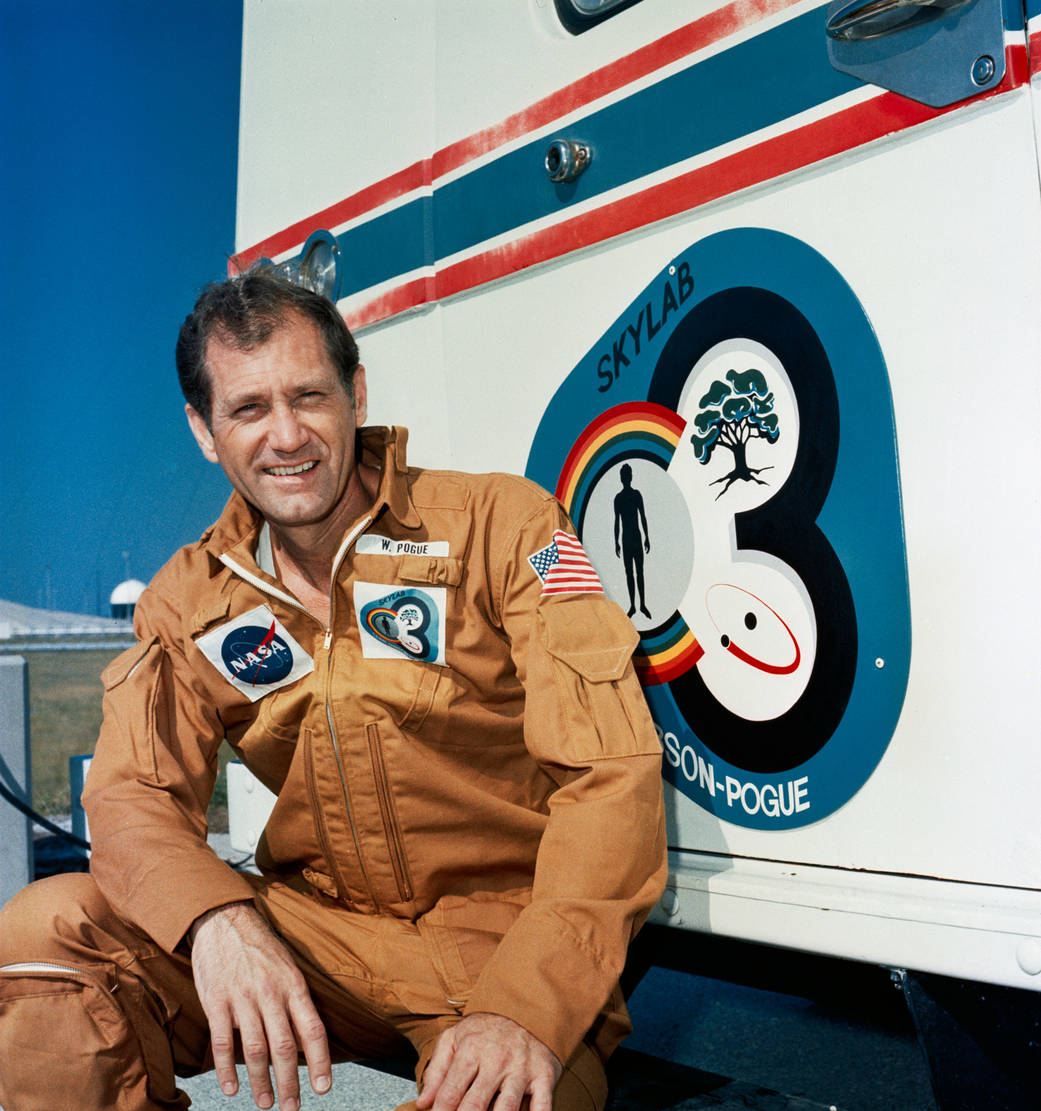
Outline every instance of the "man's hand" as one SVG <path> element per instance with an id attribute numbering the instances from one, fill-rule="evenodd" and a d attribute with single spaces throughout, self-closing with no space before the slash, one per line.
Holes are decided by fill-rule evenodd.
<path id="1" fill-rule="evenodd" d="M 495 1111 L 517 1111 L 524 1096 L 531 1094 L 530 1111 L 551 1111 L 553 1091 L 563 1070 L 561 1062 L 544 1044 L 519 1025 L 506 1017 L 488 1013 L 473 1013 L 441 1035 L 424 1077 L 422 1093 L 416 1101 L 418 1111 L 486 1111 L 495 1103 Z"/>
<path id="2" fill-rule="evenodd" d="M 304 977 L 258 911 L 249 903 L 232 903 L 208 912 L 195 921 L 190 930 L 194 982 L 209 1023 L 217 1079 L 226 1095 L 234 1095 L 239 1090 L 235 1064 L 234 1030 L 239 1029 L 247 1071 L 256 1107 L 270 1109 L 274 1101 L 268 1064 L 273 1065 L 279 1104 L 283 1111 L 299 1111 L 298 1050 L 303 1050 L 313 1090 L 320 1095 L 330 1090 L 332 1084 L 330 1054 L 324 1026 L 312 1001 Z"/>

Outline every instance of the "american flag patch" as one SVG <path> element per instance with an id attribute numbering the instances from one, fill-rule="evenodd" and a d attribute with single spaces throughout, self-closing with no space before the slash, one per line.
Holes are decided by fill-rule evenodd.
<path id="1" fill-rule="evenodd" d="M 542 583 L 542 594 L 552 594 L 578 592 L 593 593 L 603 593 L 603 587 L 579 540 L 561 530 L 555 530 L 552 543 L 528 557 L 529 562 Z"/>

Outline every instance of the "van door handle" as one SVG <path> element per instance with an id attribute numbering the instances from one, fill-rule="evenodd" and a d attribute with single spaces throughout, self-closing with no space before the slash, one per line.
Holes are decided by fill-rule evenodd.
<path id="1" fill-rule="evenodd" d="M 940 16 L 965 0 L 904 0 L 851 0 L 831 13 L 826 22 L 826 32 L 832 38 L 844 41 L 858 41 L 894 33 L 912 25 Z"/>
<path id="2" fill-rule="evenodd" d="M 1006 77 L 1005 0 L 831 0 L 818 28 L 825 31 L 823 39 L 831 66 L 840 73 L 935 108 L 941 108 L 996 89 Z"/>

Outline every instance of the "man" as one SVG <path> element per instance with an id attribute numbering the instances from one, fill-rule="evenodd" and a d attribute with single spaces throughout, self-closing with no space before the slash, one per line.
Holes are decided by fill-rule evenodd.
<path id="1" fill-rule="evenodd" d="M 213 1068 L 225 1093 L 236 1092 L 235 1056 L 242 1054 L 257 1107 L 298 1108 L 297 1060 L 302 1054 L 315 1092 L 330 1090 L 330 1059 L 365 1058 L 415 1047 L 420 1111 L 515 1111 L 527 1096 L 532 1111 L 603 1106 L 602 1062 L 628 1029 L 616 983 L 629 941 L 662 889 L 664 846 L 659 745 L 628 659 L 638 637 L 620 610 L 606 599 L 558 504 L 523 479 L 409 469 L 403 430 L 365 429 L 366 381 L 353 340 L 332 304 L 258 271 L 205 290 L 180 332 L 177 355 L 189 424 L 206 458 L 221 465 L 235 491 L 217 524 L 163 567 L 139 602 L 135 618 L 138 643 L 105 671 L 105 721 L 84 795 L 94 848 L 90 876 L 67 876 L 28 887 L 0 914 L 0 1103 L 7 1111 L 184 1107 L 173 1076 Z M 278 798 L 256 856 L 264 878 L 235 874 L 206 847 L 205 817 L 223 737 Z"/>

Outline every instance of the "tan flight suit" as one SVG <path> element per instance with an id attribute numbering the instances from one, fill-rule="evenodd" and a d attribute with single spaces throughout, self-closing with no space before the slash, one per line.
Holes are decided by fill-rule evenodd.
<path id="1" fill-rule="evenodd" d="M 407 1039 L 420 1053 L 420 1073 L 440 1031 L 470 1012 L 493 1012 L 516 1020 L 570 1066 L 555 1106 L 601 1107 L 604 1096 L 600 1064 L 629 1029 L 617 982 L 631 938 L 662 890 L 666 869 L 659 744 L 629 659 L 638 637 L 624 613 L 563 556 L 572 527 L 554 499 L 519 477 L 426 471 L 405 466 L 405 431 L 370 428 L 362 431 L 363 462 L 383 469 L 376 503 L 345 537 L 334 567 L 331 624 L 326 630 L 256 560 L 261 518 L 237 494 L 201 541 L 178 552 L 141 596 L 134 621 L 139 642 L 105 670 L 105 718 L 85 794 L 93 848 L 90 876 L 62 876 L 25 889 L 0 915 L 0 1104 L 8 1111 L 183 1107 L 173 1076 L 209 1068 L 206 1025 L 192 987 L 185 934 L 199 914 L 231 901 L 252 899 L 293 949 L 325 1021 L 337 1057 L 384 1055 Z M 278 798 L 256 854 L 264 879 L 236 874 L 207 847 L 205 818 L 222 738 Z"/>

